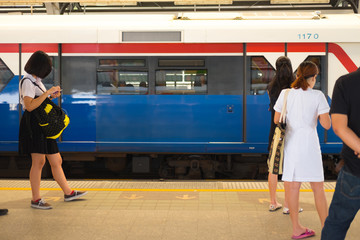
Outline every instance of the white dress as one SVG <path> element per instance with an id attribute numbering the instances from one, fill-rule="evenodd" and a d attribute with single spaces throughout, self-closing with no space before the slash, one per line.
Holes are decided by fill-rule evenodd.
<path id="1" fill-rule="evenodd" d="M 324 177 L 322 159 L 320 145 L 316 127 L 317 127 L 318 117 L 321 114 L 329 112 L 329 106 L 324 95 L 321 91 L 309 88 L 305 91 L 301 89 L 291 89 L 288 96 L 287 102 L 286 125 L 286 130 L 284 150 L 284 163 L 282 180 L 290 182 L 319 182 L 324 181 Z M 274 107 L 275 112 L 281 112 L 283 104 L 285 90 L 283 90 L 280 95 Z"/>

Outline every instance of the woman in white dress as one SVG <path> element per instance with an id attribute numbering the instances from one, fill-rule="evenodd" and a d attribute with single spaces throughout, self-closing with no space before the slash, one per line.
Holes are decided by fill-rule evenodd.
<path id="1" fill-rule="evenodd" d="M 331 125 L 329 114 L 329 106 L 323 93 L 318 90 L 313 90 L 318 72 L 318 67 L 313 62 L 305 61 L 298 67 L 296 80 L 292 84 L 287 100 L 286 123 L 286 135 L 284 149 L 284 163 L 282 179 L 285 185 L 285 197 L 288 202 L 293 229 L 292 236 L 293 239 L 301 239 L 315 235 L 314 231 L 301 225 L 298 218 L 299 200 L 299 192 L 302 182 L 310 182 L 314 195 L 316 206 L 322 227 L 328 214 L 327 205 L 323 183 L 324 183 L 324 178 L 321 151 L 316 127 L 319 118 L 320 123 L 325 129 L 329 129 Z M 274 121 L 276 124 L 279 122 L 281 110 L 283 105 L 285 90 L 283 90 L 280 95 L 274 107 L 275 112 Z"/>

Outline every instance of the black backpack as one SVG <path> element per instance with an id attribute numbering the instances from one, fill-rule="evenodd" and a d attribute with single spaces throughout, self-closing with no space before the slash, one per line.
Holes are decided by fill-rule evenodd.
<path id="1" fill-rule="evenodd" d="M 41 104 L 40 106 L 32 111 L 34 113 L 35 117 L 45 136 L 49 139 L 55 139 L 59 137 L 63 131 L 69 124 L 70 120 L 66 113 L 58 106 L 52 101 L 47 97 Z M 23 80 L 28 79 L 43 92 L 44 92 L 36 83 L 32 81 L 28 78 L 23 78 L 21 81 L 20 89 L 22 89 Z"/>

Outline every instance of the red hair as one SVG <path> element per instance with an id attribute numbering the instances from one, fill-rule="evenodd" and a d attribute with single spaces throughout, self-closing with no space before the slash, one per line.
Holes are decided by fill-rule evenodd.
<path id="1" fill-rule="evenodd" d="M 298 68 L 296 77 L 295 81 L 291 84 L 291 87 L 297 89 L 301 88 L 304 90 L 306 90 L 309 86 L 307 79 L 308 79 L 317 75 L 319 72 L 318 68 L 316 64 L 310 61 L 303 61 Z"/>

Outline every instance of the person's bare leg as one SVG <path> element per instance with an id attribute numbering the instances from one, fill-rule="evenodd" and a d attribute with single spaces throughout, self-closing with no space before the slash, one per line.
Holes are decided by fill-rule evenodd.
<path id="1" fill-rule="evenodd" d="M 314 194 L 314 198 L 317 211 L 320 219 L 321 225 L 323 228 L 326 219 L 328 215 L 328 207 L 326 198 L 324 188 L 323 182 L 312 182 L 310 183 Z"/>
<path id="2" fill-rule="evenodd" d="M 269 173 L 268 176 L 268 181 L 270 196 L 270 204 L 275 206 L 276 207 L 281 206 L 280 202 L 279 204 L 276 198 L 276 194 L 278 179 L 278 175 L 271 173 Z"/>
<path id="3" fill-rule="evenodd" d="M 57 154 L 52 154 L 46 155 L 47 158 L 50 164 L 52 172 L 54 178 L 61 188 L 66 195 L 70 195 L 72 191 L 70 187 L 69 186 L 62 168 L 62 159 L 60 153 L 55 153 Z"/>
<path id="4" fill-rule="evenodd" d="M 305 232 L 306 230 L 307 229 L 300 224 L 298 216 L 299 212 L 298 213 L 299 205 L 299 191 L 301 186 L 301 182 L 284 182 L 285 188 L 285 198 L 287 199 L 289 207 L 290 213 L 290 217 L 292 222 L 293 230 L 293 235 L 297 236 Z"/>
<path id="5" fill-rule="evenodd" d="M 41 198 L 40 191 L 41 175 L 43 167 L 45 163 L 45 155 L 43 154 L 35 153 L 31 153 L 32 163 L 29 176 L 32 193 L 32 200 L 35 201 L 36 201 Z"/>

